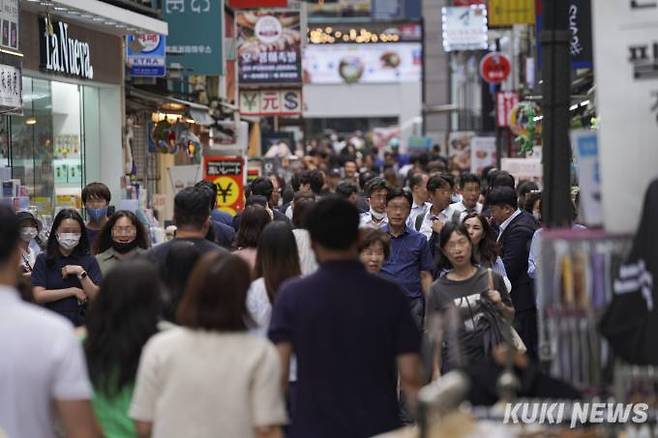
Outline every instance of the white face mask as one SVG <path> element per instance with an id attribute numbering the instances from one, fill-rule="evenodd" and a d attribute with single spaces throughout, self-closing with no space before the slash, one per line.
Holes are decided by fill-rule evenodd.
<path id="1" fill-rule="evenodd" d="M 376 220 L 376 221 L 380 221 L 384 219 L 385 217 L 385 213 L 380 213 L 371 208 L 370 211 L 372 218 Z"/>
<path id="2" fill-rule="evenodd" d="M 20 236 L 22 240 L 26 242 L 30 242 L 32 240 L 38 235 L 38 231 L 37 228 L 33 227 L 25 227 L 20 230 Z"/>
<path id="3" fill-rule="evenodd" d="M 76 233 L 60 233 L 56 235 L 59 244 L 63 249 L 68 251 L 73 249 L 78 246 L 82 234 Z"/>

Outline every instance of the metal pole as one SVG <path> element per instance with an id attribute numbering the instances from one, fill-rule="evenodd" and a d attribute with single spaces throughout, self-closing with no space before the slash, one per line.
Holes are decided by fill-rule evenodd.
<path id="1" fill-rule="evenodd" d="M 572 219 L 572 210 L 570 198 L 570 182 L 571 152 L 569 137 L 570 116 L 569 112 L 570 100 L 570 65 L 568 17 L 569 0 L 552 0 L 543 2 L 543 12 L 544 26 L 539 39 L 542 45 L 543 113 L 543 171 L 544 175 L 543 208 L 543 216 L 545 225 L 550 228 L 559 227 L 568 227 Z"/>
<path id="2" fill-rule="evenodd" d="M 421 73 L 421 112 L 422 122 L 421 126 L 422 132 L 422 136 L 427 135 L 426 116 L 427 118 L 426 106 L 427 98 L 426 94 L 427 90 L 426 77 L 426 61 L 427 57 L 425 39 L 425 21 L 424 17 L 421 17 L 421 52 L 422 56 Z M 422 1 L 421 2 L 421 9 L 423 8 Z"/>

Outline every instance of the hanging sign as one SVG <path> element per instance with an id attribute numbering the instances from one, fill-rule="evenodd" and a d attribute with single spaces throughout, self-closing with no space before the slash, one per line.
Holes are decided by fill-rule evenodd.
<path id="1" fill-rule="evenodd" d="M 244 208 L 244 186 L 246 175 L 245 159 L 241 156 L 203 156 L 204 180 L 209 181 L 216 185 L 218 194 L 217 197 L 217 208 L 234 215 Z"/>
<path id="2" fill-rule="evenodd" d="M 442 35 L 444 51 L 448 52 L 460 50 L 482 50 L 487 48 L 488 42 L 487 10 L 485 5 L 470 5 L 472 6 L 454 7 L 442 7 L 442 21 L 443 31 Z"/>
<path id="3" fill-rule="evenodd" d="M 130 35 L 126 37 L 127 63 L 132 77 L 162 77 L 166 76 L 166 37 L 158 34 L 144 34 L 140 35 Z"/>
<path id="4" fill-rule="evenodd" d="M 497 126 L 500 127 L 509 127 L 510 116 L 513 110 L 517 105 L 519 101 L 519 96 L 517 92 L 509 91 L 499 92 L 496 95 L 496 104 Z"/>
<path id="5" fill-rule="evenodd" d="M 511 72 L 511 62 L 507 56 L 499 52 L 492 52 L 485 55 L 480 62 L 480 74 L 485 82 L 492 84 L 499 84 L 505 81 L 509 76 Z"/>
<path id="6" fill-rule="evenodd" d="M 302 89 L 288 89 L 280 90 L 276 89 L 264 90 L 246 90 L 242 89 L 239 94 L 240 98 L 240 112 L 242 115 L 259 116 L 294 116 L 302 114 Z"/>
<path id="7" fill-rule="evenodd" d="M 74 28 L 67 23 L 49 20 L 46 16 L 40 20 L 41 44 L 41 68 L 46 71 L 52 73 L 57 73 L 92 80 L 94 79 L 94 68 L 92 64 L 92 55 L 89 43 L 75 38 Z"/>
<path id="8" fill-rule="evenodd" d="M 19 4 L 18 0 L 0 0 L 0 22 L 2 38 L 0 40 L 0 46 L 15 50 L 19 50 Z"/>

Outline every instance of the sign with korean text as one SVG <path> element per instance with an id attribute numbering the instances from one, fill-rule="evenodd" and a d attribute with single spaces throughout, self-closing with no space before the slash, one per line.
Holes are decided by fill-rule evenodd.
<path id="1" fill-rule="evenodd" d="M 131 76 L 138 77 L 164 77 L 166 74 L 166 37 L 158 34 L 143 34 L 139 35 L 130 35 L 126 37 L 127 62 Z"/>
<path id="2" fill-rule="evenodd" d="M 505 81 L 509 76 L 511 72 L 511 62 L 507 56 L 499 52 L 492 52 L 485 55 L 480 62 L 480 74 L 484 81 L 491 84 L 499 84 Z"/>
<path id="3" fill-rule="evenodd" d="M 517 92 L 509 91 L 505 91 L 496 93 L 496 109 L 497 127 L 509 127 L 509 122 L 511 114 L 513 110 L 519 102 L 519 96 Z"/>
<path id="4" fill-rule="evenodd" d="M 470 150 L 471 154 L 470 169 L 471 173 L 479 175 L 487 166 L 495 166 L 497 162 L 496 137 L 492 136 L 474 136 L 471 141 L 471 146 Z"/>
<path id="5" fill-rule="evenodd" d="M 301 60 L 301 32 L 300 27 L 301 17 L 299 11 L 261 11 L 236 11 L 236 20 L 238 33 L 237 40 L 238 75 L 240 84 L 297 83 L 301 83 L 302 79 Z"/>
<path id="6" fill-rule="evenodd" d="M 0 108 L 20 109 L 22 106 L 22 73 L 20 68 L 8 65 L 0 65 Z"/>
<path id="7" fill-rule="evenodd" d="M 658 38 L 658 0 L 622 0 L 611 2 L 592 1 L 594 60 L 596 68 L 595 82 L 597 93 L 597 109 L 601 121 L 598 132 L 604 224 L 607 232 L 635 232 L 642 206 L 642 196 L 629 196 L 627 188 L 632 187 L 639 193 L 643 193 L 650 181 L 656 177 L 658 125 Z"/>
<path id="8" fill-rule="evenodd" d="M 489 27 L 511 26 L 515 24 L 535 24 L 536 17 L 535 12 L 535 0 L 489 0 L 488 5 L 488 11 Z"/>
<path id="9" fill-rule="evenodd" d="M 57 22 L 43 16 L 40 20 L 41 68 L 48 72 L 92 80 L 94 79 L 94 68 L 92 62 L 92 55 L 89 42 L 76 38 L 76 28 L 65 22 Z"/>
<path id="10" fill-rule="evenodd" d="M 167 61 L 170 67 L 173 63 L 182 65 L 184 75 L 210 75 L 215 76 L 223 74 L 223 64 L 222 45 L 224 0 L 163 0 L 162 10 L 164 20 L 169 24 L 169 33 L 167 37 Z"/>
<path id="11" fill-rule="evenodd" d="M 450 7 L 442 7 L 442 19 L 443 31 L 442 35 L 443 47 L 446 52 L 465 50 L 481 50 L 487 48 L 488 38 L 487 13 L 486 5 L 470 5 L 472 6 Z"/>
<path id="12" fill-rule="evenodd" d="M 217 188 L 217 208 L 235 215 L 236 213 L 244 208 L 244 186 L 246 175 L 246 167 L 245 158 L 241 156 L 203 156 L 204 180 L 212 182 Z"/>
<path id="13" fill-rule="evenodd" d="M 19 49 L 19 0 L 0 0 L 0 46 L 10 49 L 17 50 Z"/>
<path id="14" fill-rule="evenodd" d="M 244 9 L 267 8 L 283 8 L 287 7 L 288 0 L 229 0 L 228 3 L 231 8 L 236 9 Z"/>
<path id="15" fill-rule="evenodd" d="M 243 90 L 239 92 L 240 98 L 240 112 L 242 115 L 261 116 L 294 116 L 302 114 L 302 89 L 292 89 L 250 90 Z"/>
<path id="16" fill-rule="evenodd" d="M 601 225 L 603 222 L 602 211 L 602 202 L 601 181 L 599 159 L 598 137 L 596 131 L 584 130 L 576 130 L 571 132 L 571 142 L 574 152 L 580 190 L 580 207 L 584 223 L 591 226 L 596 225 Z"/>

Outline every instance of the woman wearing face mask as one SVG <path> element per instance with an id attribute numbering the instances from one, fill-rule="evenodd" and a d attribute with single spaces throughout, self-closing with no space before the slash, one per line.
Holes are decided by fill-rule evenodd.
<path id="1" fill-rule="evenodd" d="M 75 209 L 63 209 L 55 217 L 48 241 L 46 252 L 41 254 L 37 258 L 32 275 L 33 292 L 36 303 L 41 304 L 70 320 L 77 327 L 84 323 L 83 313 L 88 299 L 93 299 L 98 291 L 98 285 L 102 279 L 102 275 L 96 259 L 89 252 L 89 244 L 87 234 L 82 217 Z"/>
<path id="2" fill-rule="evenodd" d="M 113 214 L 105 225 L 101 230 L 96 243 L 96 259 L 100 267 L 103 277 L 112 268 L 122 260 L 128 259 L 140 254 L 148 248 L 148 241 L 146 232 L 144 227 L 135 214 L 129 211 L 122 210 Z"/>
<path id="3" fill-rule="evenodd" d="M 20 225 L 20 245 L 22 253 L 21 256 L 21 269 L 23 274 L 29 276 L 34 269 L 37 256 L 40 254 L 41 250 L 35 239 L 40 231 L 41 225 L 33 215 L 33 214 L 27 211 L 22 211 L 17 213 L 17 217 Z"/>

